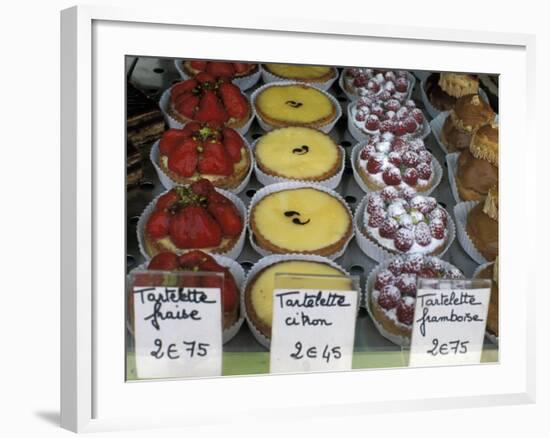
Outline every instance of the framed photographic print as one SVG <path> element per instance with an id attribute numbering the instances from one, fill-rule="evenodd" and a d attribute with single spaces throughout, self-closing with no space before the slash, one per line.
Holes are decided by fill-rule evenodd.
<path id="1" fill-rule="evenodd" d="M 77 7 L 62 11 L 62 426 L 76 431 L 204 423 L 214 414 L 220 423 L 245 414 L 310 416 L 390 409 L 407 410 L 421 399 L 424 407 L 528 403 L 534 395 L 533 309 L 529 307 L 531 273 L 527 257 L 535 239 L 524 230 L 534 209 L 534 174 L 526 164 L 535 147 L 529 127 L 534 40 L 532 36 L 334 23 L 286 24 L 269 19 L 226 22 L 222 18 Z M 521 155 L 512 151 L 518 142 L 524 146 Z"/>

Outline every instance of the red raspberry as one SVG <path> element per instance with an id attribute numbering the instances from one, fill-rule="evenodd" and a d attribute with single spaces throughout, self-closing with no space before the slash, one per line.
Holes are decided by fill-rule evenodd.
<path id="1" fill-rule="evenodd" d="M 401 257 L 397 257 L 390 262 L 388 266 L 388 270 L 389 270 L 396 276 L 400 275 L 402 271 L 404 263 Z"/>
<path id="2" fill-rule="evenodd" d="M 389 99 L 386 103 L 386 109 L 390 111 L 394 111 L 394 112 L 398 111 L 401 106 L 399 101 L 395 99 Z"/>
<path id="3" fill-rule="evenodd" d="M 394 240 L 394 244 L 397 250 L 404 252 L 407 252 L 412 246 L 414 242 L 414 236 L 411 230 L 405 228 L 401 228 L 395 233 Z"/>
<path id="4" fill-rule="evenodd" d="M 379 118 L 376 114 L 370 114 L 367 118 L 365 124 L 365 128 L 370 131 L 376 131 L 378 130 L 380 125 Z"/>
<path id="5" fill-rule="evenodd" d="M 392 142 L 392 151 L 396 152 L 400 154 L 404 153 L 408 148 L 407 142 L 403 139 L 399 137 L 394 137 L 393 141 Z"/>
<path id="6" fill-rule="evenodd" d="M 419 157 L 416 153 L 409 150 L 407 150 L 407 151 L 403 153 L 402 158 L 403 164 L 407 167 L 412 168 L 417 166 L 419 162 Z"/>
<path id="7" fill-rule="evenodd" d="M 415 303 L 415 299 L 406 295 L 402 300 L 398 302 L 396 313 L 398 321 L 404 324 L 408 325 L 412 325 L 414 317 Z"/>
<path id="8" fill-rule="evenodd" d="M 417 197 L 417 192 L 411 187 L 404 187 L 401 192 L 401 196 L 408 202 L 410 202 L 416 195 Z"/>
<path id="9" fill-rule="evenodd" d="M 432 154 L 426 150 L 423 150 L 419 152 L 418 155 L 420 161 L 429 165 L 431 163 L 432 159 Z"/>
<path id="10" fill-rule="evenodd" d="M 357 87 L 363 87 L 368 84 L 369 79 L 367 75 L 363 73 L 358 73 L 355 77 L 353 83 L 354 86 Z"/>
<path id="11" fill-rule="evenodd" d="M 424 266 L 424 257 L 420 254 L 414 254 L 404 259 L 403 271 L 404 273 L 419 274 Z"/>
<path id="12" fill-rule="evenodd" d="M 374 286 L 375 289 L 380 290 L 384 287 L 386 286 L 394 283 L 394 276 L 392 272 L 386 269 L 381 271 L 377 274 Z"/>
<path id="13" fill-rule="evenodd" d="M 413 133 L 418 129 L 418 125 L 414 118 L 410 117 L 409 117 L 405 119 L 403 123 L 405 128 L 407 132 L 408 133 L 412 134 Z"/>
<path id="14" fill-rule="evenodd" d="M 386 187 L 380 191 L 380 195 L 384 201 L 388 202 L 392 201 L 398 197 L 399 196 L 399 192 L 395 187 L 391 186 Z"/>
<path id="15" fill-rule="evenodd" d="M 414 110 L 416 108 L 416 104 L 415 104 L 414 100 L 410 99 L 406 101 L 404 105 L 405 105 L 406 108 L 410 110 Z"/>
<path id="16" fill-rule="evenodd" d="M 436 207 L 429 213 L 429 217 L 430 221 L 437 219 L 441 220 L 446 227 L 447 223 L 447 213 L 445 209 L 441 207 Z"/>
<path id="17" fill-rule="evenodd" d="M 371 158 L 376 151 L 374 146 L 369 144 L 370 145 L 366 145 L 361 151 L 360 154 L 360 158 L 363 160 L 369 160 L 369 158 Z"/>
<path id="18" fill-rule="evenodd" d="M 380 209 L 384 210 L 385 204 L 383 198 L 377 193 L 372 193 L 374 194 L 370 194 L 367 203 L 367 211 L 370 215 L 371 214 L 375 211 Z"/>
<path id="19" fill-rule="evenodd" d="M 386 217 L 384 210 L 380 209 L 378 209 L 369 214 L 369 218 L 368 223 L 369 227 L 376 228 L 377 228 L 382 225 Z"/>
<path id="20" fill-rule="evenodd" d="M 380 123 L 380 128 L 379 128 L 382 133 L 389 132 L 393 132 L 394 130 L 394 122 L 390 120 L 385 120 Z"/>
<path id="21" fill-rule="evenodd" d="M 358 110 L 355 115 L 355 117 L 356 121 L 360 122 L 364 122 L 366 119 L 368 115 L 368 114 L 366 111 L 362 110 Z"/>
<path id="22" fill-rule="evenodd" d="M 401 297 L 401 293 L 400 293 L 398 288 L 393 285 L 388 285 L 381 289 L 378 299 L 378 303 L 383 309 L 390 310 L 396 307 L 400 301 Z"/>
<path id="23" fill-rule="evenodd" d="M 392 239 L 399 228 L 399 224 L 395 219 L 390 217 L 390 218 L 385 219 L 383 223 L 380 225 L 379 230 L 380 236 L 384 238 Z"/>
<path id="24" fill-rule="evenodd" d="M 377 97 L 378 99 L 382 101 L 386 101 L 392 98 L 392 93 L 386 90 L 383 90 Z"/>
<path id="25" fill-rule="evenodd" d="M 382 174 L 383 181 L 388 185 L 399 185 L 401 182 L 401 173 L 399 169 L 397 167 L 393 166 L 389 166 L 384 169 L 384 170 Z"/>
<path id="26" fill-rule="evenodd" d="M 383 119 L 384 115 L 384 110 L 380 104 L 381 103 L 376 103 L 371 106 L 371 114 L 372 114 L 376 115 L 379 119 Z"/>
<path id="27" fill-rule="evenodd" d="M 445 271 L 444 277 L 448 279 L 462 279 L 465 277 L 464 276 L 461 271 L 457 268 L 452 268 Z"/>
<path id="28" fill-rule="evenodd" d="M 419 222 L 415 227 L 414 231 L 415 237 L 417 243 L 422 246 L 427 246 L 431 243 L 432 239 L 431 235 L 430 228 L 425 222 Z"/>
<path id="29" fill-rule="evenodd" d="M 435 219 L 430 222 L 430 223 L 429 227 L 431 232 L 431 235 L 436 239 L 440 240 L 444 238 L 445 236 L 445 226 L 443 222 L 439 219 Z"/>
<path id="30" fill-rule="evenodd" d="M 436 276 L 440 276 L 440 275 L 444 274 L 444 269 L 440 260 L 436 257 L 426 257 L 425 261 L 424 262 L 424 269 L 426 269 L 436 273 Z"/>
<path id="31" fill-rule="evenodd" d="M 422 278 L 437 278 L 439 277 L 439 273 L 435 270 L 428 267 L 424 267 L 419 275 Z"/>
<path id="32" fill-rule="evenodd" d="M 403 120 L 407 118 L 409 114 L 409 110 L 406 107 L 402 106 L 396 113 L 396 115 L 399 120 Z"/>
<path id="33" fill-rule="evenodd" d="M 401 165 L 402 161 L 401 156 L 398 152 L 393 151 L 388 154 L 388 158 L 389 162 L 398 167 Z"/>
<path id="34" fill-rule="evenodd" d="M 395 280 L 393 284 L 399 289 L 402 294 L 416 296 L 417 289 L 416 284 L 417 283 L 415 274 L 400 274 Z"/>
<path id="35" fill-rule="evenodd" d="M 404 77 L 399 77 L 395 82 L 396 90 L 400 92 L 406 92 L 408 88 L 408 80 Z"/>
<path id="36" fill-rule="evenodd" d="M 386 82 L 384 85 L 384 91 L 387 92 L 388 92 L 393 95 L 396 91 L 396 90 L 395 86 L 393 82 Z"/>
<path id="37" fill-rule="evenodd" d="M 431 168 L 429 164 L 423 162 L 419 164 L 416 168 L 417 171 L 419 175 L 419 178 L 425 180 L 429 180 L 432 174 L 432 172 Z"/>
<path id="38" fill-rule="evenodd" d="M 380 86 L 376 80 L 372 79 L 371 80 L 370 79 L 366 85 L 366 88 L 374 93 L 378 93 L 380 90 Z"/>
<path id="39" fill-rule="evenodd" d="M 396 76 L 394 72 L 390 70 L 391 71 L 387 71 L 384 73 L 384 77 L 386 81 L 392 81 L 392 82 L 396 80 Z"/>
<path id="40" fill-rule="evenodd" d="M 406 128 L 403 122 L 402 121 L 398 121 L 400 122 L 394 123 L 394 131 L 395 135 L 400 136 L 402 136 L 406 134 L 407 132 Z"/>
<path id="41" fill-rule="evenodd" d="M 377 156 L 372 156 L 368 161 L 366 167 L 367 171 L 372 174 L 376 174 L 380 172 L 382 169 L 383 164 L 383 160 L 381 157 Z"/>
<path id="42" fill-rule="evenodd" d="M 422 125 L 424 121 L 424 117 L 422 112 L 420 109 L 416 108 L 415 108 L 411 110 L 411 115 L 415 120 L 418 124 L 418 125 Z"/>
<path id="43" fill-rule="evenodd" d="M 414 187 L 417 183 L 418 179 L 418 175 L 417 171 L 413 168 L 407 168 L 403 174 L 403 181 L 409 185 Z"/>

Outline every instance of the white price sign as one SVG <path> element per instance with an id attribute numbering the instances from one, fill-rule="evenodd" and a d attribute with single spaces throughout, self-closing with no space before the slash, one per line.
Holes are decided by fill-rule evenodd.
<path id="1" fill-rule="evenodd" d="M 212 376 L 222 375 L 222 314 L 221 293 L 219 288 L 135 287 L 133 291 L 134 311 L 134 329 L 136 368 L 138 378 L 166 378 Z"/>
<path id="2" fill-rule="evenodd" d="M 487 287 L 474 289 L 458 289 L 449 288 L 439 289 L 419 288 L 417 292 L 415 311 L 411 343 L 409 366 L 457 365 L 479 363 L 481 359 L 488 307 L 491 289 Z"/>
<path id="3" fill-rule="evenodd" d="M 270 372 L 275 373 L 350 370 L 352 365 L 352 360 L 358 299 L 357 291 L 344 290 L 274 289 L 273 313 L 270 355 Z"/>

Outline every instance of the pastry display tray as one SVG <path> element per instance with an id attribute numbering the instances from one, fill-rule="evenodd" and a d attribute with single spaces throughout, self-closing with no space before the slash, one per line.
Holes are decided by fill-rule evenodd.
<path id="1" fill-rule="evenodd" d="M 406 360 L 401 348 L 380 335 L 364 309 L 361 309 L 357 320 L 353 368 L 375 368 L 405 366 Z M 140 185 L 127 191 L 127 272 L 145 261 L 139 250 L 136 234 L 136 226 L 139 216 L 152 199 L 165 190 L 159 181 L 147 154 L 143 155 L 144 177 Z M 254 338 L 245 322 L 236 336 L 224 346 L 224 375 L 268 373 L 269 353 Z M 126 57 L 126 71 L 131 82 L 153 99 L 157 101 L 164 90 L 181 79 L 175 68 L 173 59 Z M 347 118 L 343 116 L 329 134 L 346 152 L 346 166 L 342 180 L 336 191 L 342 195 L 353 211 L 365 195 L 355 181 L 349 159 L 353 146 L 357 143 L 347 130 Z M 450 188 L 444 151 L 440 149 L 431 133 L 425 140 L 426 146 L 443 167 L 444 174 L 441 182 L 431 195 L 452 215 L 455 202 Z M 360 276 L 363 288 L 369 272 L 378 264 L 359 250 L 354 238 L 342 257 L 335 260 L 352 274 Z M 442 258 L 460 268 L 467 277 L 471 277 L 478 265 L 464 251 L 456 238 L 449 250 Z M 246 272 L 261 256 L 253 250 L 247 239 L 244 249 L 237 259 Z M 247 206 L 257 190 L 263 187 L 253 175 L 246 189 L 238 195 Z M 498 346 L 485 339 L 482 361 L 487 362 L 498 361 Z M 336 82 L 328 91 L 341 103 L 344 115 L 348 101 Z M 246 136 L 250 143 L 261 136 L 264 132 L 255 120 Z M 420 81 L 417 80 L 412 96 L 418 107 L 424 110 L 420 93 Z M 133 369 L 132 338 L 128 336 L 128 363 L 129 379 Z M 249 98 L 257 86 L 245 92 Z"/>

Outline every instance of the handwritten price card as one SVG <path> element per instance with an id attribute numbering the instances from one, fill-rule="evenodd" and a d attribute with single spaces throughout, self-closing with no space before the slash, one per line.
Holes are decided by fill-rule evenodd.
<path id="1" fill-rule="evenodd" d="M 346 370 L 351 369 L 358 299 L 357 291 L 341 290 L 287 289 L 274 289 L 273 305 L 272 334 L 270 356 L 270 372 L 275 373 Z"/>
<path id="2" fill-rule="evenodd" d="M 135 348 L 136 354 L 136 369 L 138 378 L 166 378 L 211 376 L 222 375 L 222 333 L 221 294 L 219 288 L 172 287 L 133 287 Z"/>
<path id="3" fill-rule="evenodd" d="M 442 283 L 439 288 L 430 288 L 428 284 L 420 284 L 417 293 L 411 345 L 409 366 L 454 365 L 479 363 L 481 359 L 488 307 L 491 291 L 489 282 L 483 282 L 487 287 L 468 288 L 468 281 L 463 281 L 460 288 L 449 287 L 451 283 Z"/>

